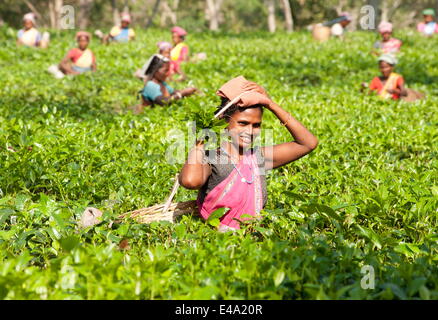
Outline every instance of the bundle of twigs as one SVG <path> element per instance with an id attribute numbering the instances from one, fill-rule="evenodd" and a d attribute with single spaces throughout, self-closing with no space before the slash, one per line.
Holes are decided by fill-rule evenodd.
<path id="1" fill-rule="evenodd" d="M 425 94 L 412 89 L 406 88 L 408 95 L 404 97 L 402 97 L 402 101 L 403 100 L 407 102 L 413 102 L 419 100 L 421 100 L 425 98 Z"/>
<path id="2" fill-rule="evenodd" d="M 149 223 L 157 221 L 168 221 L 173 223 L 177 217 L 187 214 L 192 214 L 196 215 L 198 212 L 196 201 L 192 199 L 192 201 L 181 202 L 177 203 L 171 203 L 169 207 L 164 212 L 165 204 L 160 204 L 149 207 L 136 210 L 122 214 L 117 218 L 121 219 L 132 219 L 139 223 Z"/>

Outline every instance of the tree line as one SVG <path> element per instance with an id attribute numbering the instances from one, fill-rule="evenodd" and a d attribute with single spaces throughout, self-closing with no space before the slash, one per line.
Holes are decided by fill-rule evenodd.
<path id="1" fill-rule="evenodd" d="M 39 25 L 44 28 L 62 29 L 61 19 L 65 13 L 62 8 L 69 5 L 74 11 L 74 29 L 103 28 L 119 23 L 120 12 L 129 12 L 132 16 L 135 26 L 142 28 L 155 27 L 167 27 L 178 24 L 192 31 L 217 30 L 236 32 L 250 30 L 268 30 L 272 32 L 283 30 L 290 32 L 302 29 L 311 24 L 333 19 L 343 11 L 349 11 L 353 19 L 349 28 L 353 30 L 360 28 L 361 10 L 364 6 L 372 6 L 375 11 L 375 25 L 382 20 L 393 22 L 396 28 L 412 27 L 421 17 L 421 11 L 425 8 L 435 8 L 438 12 L 438 0 L 19 0 L 2 0 L 0 4 L 0 25 L 6 25 L 17 28 L 21 25 L 22 14 L 33 11 L 37 17 Z"/>

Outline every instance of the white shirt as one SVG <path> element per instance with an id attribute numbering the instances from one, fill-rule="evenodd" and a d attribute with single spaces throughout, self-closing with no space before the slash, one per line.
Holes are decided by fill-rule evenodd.
<path id="1" fill-rule="evenodd" d="M 344 31 L 343 28 L 340 23 L 338 23 L 334 24 L 331 28 L 331 34 L 334 36 L 342 36 Z"/>

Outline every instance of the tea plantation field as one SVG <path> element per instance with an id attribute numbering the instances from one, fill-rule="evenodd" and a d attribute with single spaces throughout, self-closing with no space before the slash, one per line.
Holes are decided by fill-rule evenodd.
<path id="1" fill-rule="evenodd" d="M 168 31 L 137 29 L 138 39 L 130 44 L 103 46 L 94 39 L 90 46 L 97 58 L 98 72 L 58 81 L 45 71 L 48 66 L 58 62 L 74 44 L 73 32 L 53 33 L 51 47 L 45 51 L 16 47 L 13 35 L 4 27 L 0 32 L 0 299 L 438 299 L 438 176 L 437 172 L 438 120 L 438 38 L 426 39 L 409 32 L 396 34 L 405 42 L 397 71 L 405 77 L 408 87 L 427 93 L 426 100 L 414 103 L 396 103 L 360 94 L 360 83 L 380 74 L 375 58 L 368 54 L 377 35 L 364 32 L 350 33 L 344 42 L 336 40 L 322 44 L 314 43 L 308 33 L 189 34 L 188 41 L 192 52 L 207 52 L 208 60 L 185 67 L 190 80 L 174 87 L 193 85 L 201 89 L 201 93 L 170 106 L 151 109 L 140 115 L 134 115 L 127 109 L 138 102 L 136 95 L 142 86 L 132 75 L 156 50 L 155 42 L 170 39 Z M 111 224 L 119 213 L 164 202 L 182 164 L 168 162 L 164 154 L 175 140 L 175 129 L 187 132 L 187 121 L 194 112 L 219 104 L 215 92 L 224 82 L 240 74 L 263 85 L 274 100 L 289 111 L 319 138 L 319 146 L 312 154 L 268 174 L 269 198 L 262 221 L 246 226 L 237 234 L 219 234 L 212 226 L 196 217 L 184 216 L 174 225 L 165 222 L 146 225 L 131 223 Z M 76 224 L 86 206 L 96 207 L 105 212 L 104 222 L 94 227 L 79 231 Z M 263 128 L 273 130 L 274 143 L 286 142 L 291 136 L 273 115 L 265 111 Z M 176 201 L 195 200 L 196 192 L 179 188 Z M 374 269 L 374 287 L 363 287 L 365 272 Z"/>

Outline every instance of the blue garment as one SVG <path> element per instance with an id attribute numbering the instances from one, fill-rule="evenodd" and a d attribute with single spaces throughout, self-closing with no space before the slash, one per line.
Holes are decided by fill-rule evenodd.
<path id="1" fill-rule="evenodd" d="M 328 27 L 332 26 L 337 23 L 339 23 L 345 20 L 347 20 L 347 17 L 343 16 L 341 16 L 339 17 L 334 19 L 330 21 L 325 22 L 321 25 L 325 26 L 329 26 Z"/>
<path id="2" fill-rule="evenodd" d="M 427 23 L 425 26 L 424 33 L 428 35 L 430 35 L 434 34 L 436 26 L 436 23 L 432 21 L 432 22 Z"/>
<path id="3" fill-rule="evenodd" d="M 120 42 L 128 42 L 129 40 L 129 28 L 122 28 L 120 33 L 116 36 L 114 38 L 115 41 Z"/>
<path id="4" fill-rule="evenodd" d="M 77 72 L 82 73 L 89 71 L 91 71 L 91 68 L 87 68 L 81 67 L 74 65 L 72 65 L 72 69 Z"/>
<path id="5" fill-rule="evenodd" d="M 152 81 L 148 81 L 145 86 L 141 92 L 141 93 L 145 100 L 147 100 L 151 102 L 154 102 L 158 97 L 164 95 L 161 91 L 160 85 Z M 168 90 L 169 94 L 173 94 L 174 90 L 173 88 L 169 86 L 166 82 L 163 82 L 163 84 L 166 88 Z"/>

